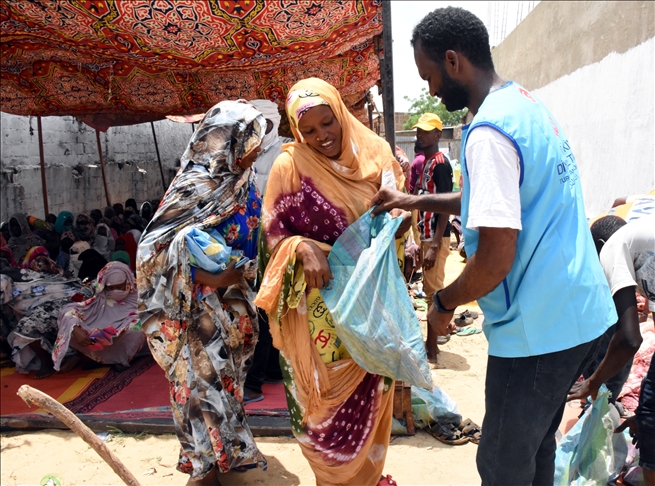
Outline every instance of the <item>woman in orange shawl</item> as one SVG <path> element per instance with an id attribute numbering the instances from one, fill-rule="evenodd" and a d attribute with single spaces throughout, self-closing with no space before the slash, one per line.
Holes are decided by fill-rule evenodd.
<path id="1" fill-rule="evenodd" d="M 280 353 L 293 431 L 321 486 L 395 484 L 390 478 L 381 478 L 390 436 L 393 404 L 393 382 L 388 378 L 368 373 L 352 360 L 336 335 L 332 318 L 318 292 L 331 278 L 326 256 L 332 245 L 346 228 L 366 212 L 371 199 L 383 184 L 401 189 L 404 183 L 402 171 L 387 143 L 365 127 L 348 112 L 336 89 L 320 79 L 311 78 L 299 82 L 292 88 L 287 99 L 287 112 L 296 142 L 283 146 L 283 153 L 276 159 L 269 176 L 262 214 L 262 235 L 260 241 L 260 266 L 266 270 L 255 304 L 268 312 L 273 343 Z"/>

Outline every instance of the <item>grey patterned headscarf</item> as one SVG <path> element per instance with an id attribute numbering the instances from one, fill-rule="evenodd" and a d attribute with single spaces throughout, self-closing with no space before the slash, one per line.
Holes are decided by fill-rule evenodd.
<path id="1" fill-rule="evenodd" d="M 142 235 L 137 254 L 137 283 L 139 291 L 139 311 L 143 323 L 150 316 L 164 309 L 168 318 L 181 321 L 189 318 L 188 312 L 192 296 L 192 286 L 188 251 L 184 236 L 193 228 L 205 229 L 216 226 L 231 216 L 246 204 L 250 185 L 255 180 L 252 168 L 242 170 L 238 161 L 260 145 L 265 134 L 266 122 L 262 114 L 244 100 L 220 102 L 209 110 L 193 135 L 181 159 L 181 167 L 167 191 L 161 204 Z"/>

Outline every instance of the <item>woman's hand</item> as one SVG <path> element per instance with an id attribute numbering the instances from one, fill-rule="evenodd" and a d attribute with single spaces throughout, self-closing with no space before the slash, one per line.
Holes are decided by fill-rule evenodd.
<path id="1" fill-rule="evenodd" d="M 403 237 L 410 228 L 412 223 L 412 214 L 410 211 L 406 211 L 399 209 L 393 209 L 389 212 L 392 218 L 402 217 L 403 220 L 395 234 L 396 239 Z"/>
<path id="2" fill-rule="evenodd" d="M 232 260 L 225 269 L 218 273 L 214 274 L 200 268 L 196 268 L 195 273 L 195 283 L 208 286 L 215 289 L 220 288 L 224 288 L 241 283 L 244 279 L 244 267 L 235 268 L 236 262 Z"/>
<path id="3" fill-rule="evenodd" d="M 71 337 L 79 346 L 86 347 L 93 345 L 94 341 L 90 338 L 87 332 L 79 326 L 75 325 L 73 329 Z"/>
<path id="4" fill-rule="evenodd" d="M 333 277 L 330 270 L 327 258 L 322 250 L 314 243 L 310 241 L 303 241 L 298 245 L 296 254 L 299 260 L 303 265 L 305 278 L 307 285 L 311 288 L 321 289 L 327 286 Z"/>

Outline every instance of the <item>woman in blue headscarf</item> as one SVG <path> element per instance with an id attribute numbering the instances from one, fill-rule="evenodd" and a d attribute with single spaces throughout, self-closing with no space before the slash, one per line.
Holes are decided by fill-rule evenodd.
<path id="1" fill-rule="evenodd" d="M 61 211 L 58 215 L 55 224 L 55 231 L 61 235 L 66 231 L 73 229 L 74 222 L 74 218 L 72 213 L 68 211 Z"/>

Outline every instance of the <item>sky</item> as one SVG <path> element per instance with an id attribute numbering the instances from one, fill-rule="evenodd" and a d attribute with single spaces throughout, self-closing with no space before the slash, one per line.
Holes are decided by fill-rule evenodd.
<path id="1" fill-rule="evenodd" d="M 435 9 L 449 6 L 460 7 L 470 11 L 484 22 L 491 34 L 491 44 L 495 44 L 495 37 L 499 37 L 499 33 L 493 31 L 498 28 L 497 18 L 506 18 L 504 34 L 509 34 L 521 17 L 525 17 L 529 8 L 536 2 L 504 2 L 482 1 L 403 1 L 391 1 L 393 48 L 394 100 L 396 112 L 407 112 L 411 104 L 403 97 L 418 98 L 423 87 L 427 88 L 427 83 L 420 78 L 414 61 L 413 50 L 410 44 L 411 34 L 414 27 L 423 17 Z M 379 94 L 374 100 L 379 111 L 383 111 L 382 98 Z M 373 88 L 374 94 L 377 88 Z"/>

